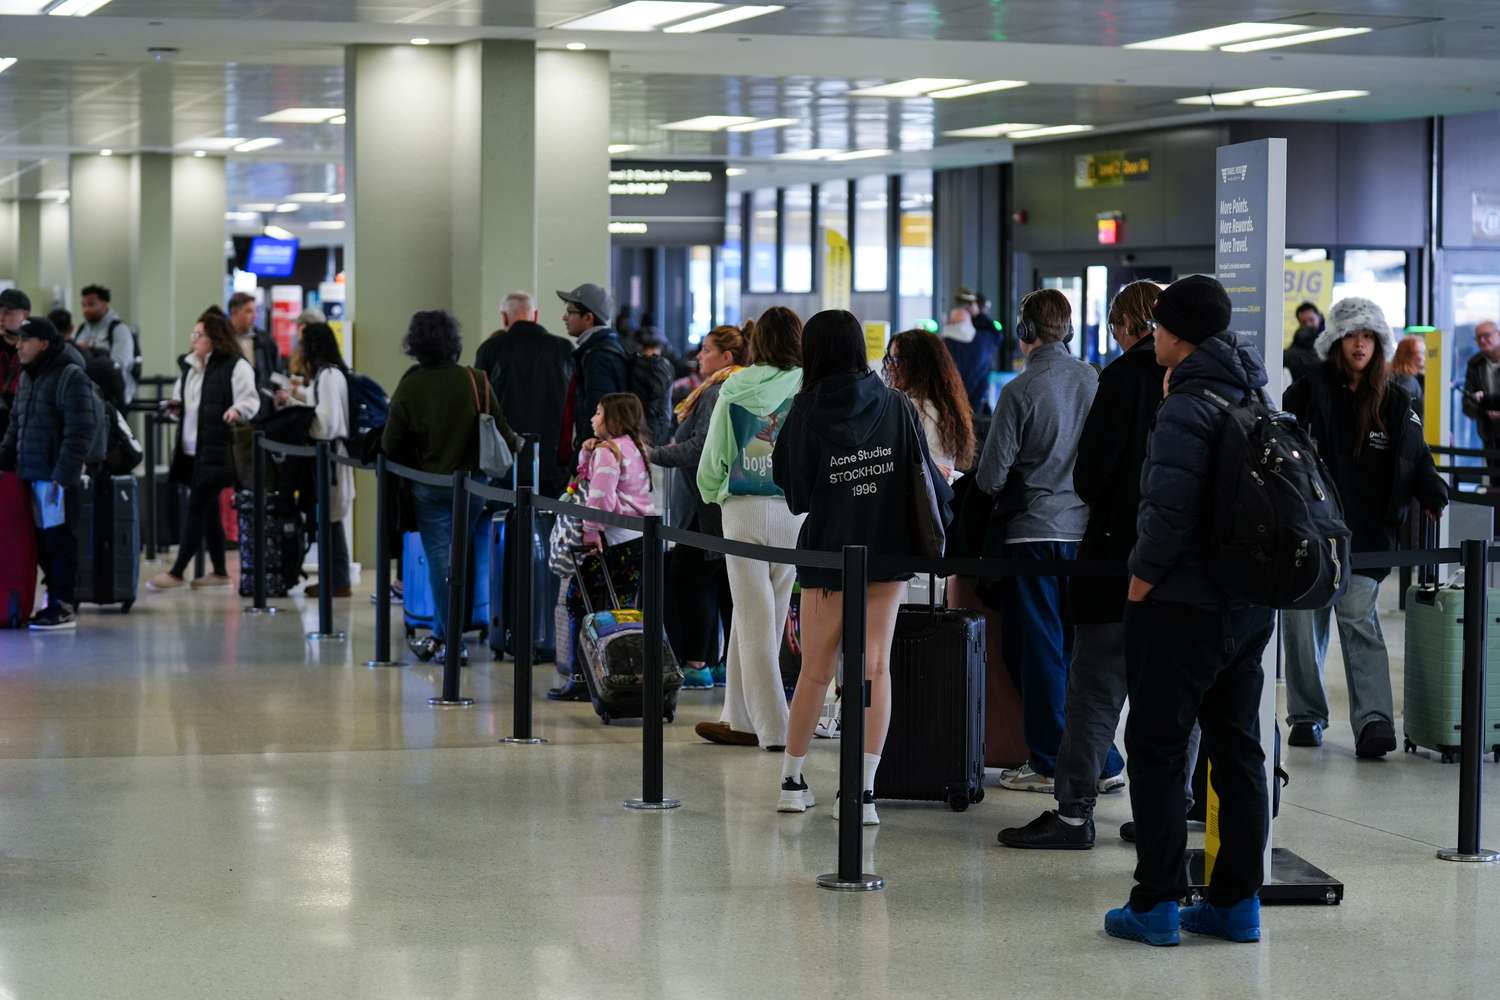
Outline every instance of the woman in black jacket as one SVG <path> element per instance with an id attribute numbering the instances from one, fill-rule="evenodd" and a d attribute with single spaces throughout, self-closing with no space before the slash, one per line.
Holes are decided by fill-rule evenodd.
<path id="1" fill-rule="evenodd" d="M 1379 306 L 1364 298 L 1347 298 L 1335 304 L 1316 346 L 1324 361 L 1320 370 L 1294 384 L 1285 394 L 1284 405 L 1310 431 L 1338 489 L 1354 552 L 1394 551 L 1398 531 L 1413 498 L 1435 519 L 1447 503 L 1447 488 L 1436 472 L 1408 392 L 1390 380 L 1389 368 L 1396 342 Z M 1387 569 L 1356 569 L 1346 595 L 1331 610 L 1336 612 L 1350 697 L 1350 719 L 1356 739 L 1356 755 L 1362 758 L 1380 757 L 1396 748 L 1388 657 L 1377 613 L 1378 589 Z M 1290 746 L 1319 746 L 1330 718 L 1323 678 L 1330 610 L 1285 612 L 1286 678 Z"/>
<path id="2" fill-rule="evenodd" d="M 803 330 L 803 382 L 777 440 L 772 461 L 773 475 L 793 515 L 807 513 L 797 547 L 839 553 L 845 545 L 865 545 L 886 556 L 912 556 L 920 551 L 912 526 L 915 511 L 929 499 L 913 492 L 913 463 L 923 462 L 946 520 L 952 493 L 931 458 L 912 405 L 903 394 L 884 385 L 867 363 L 863 326 L 851 313 L 832 309 L 813 316 Z M 801 623 L 802 668 L 791 705 L 778 812 L 802 812 L 815 803 L 801 772 L 842 641 L 843 582 L 839 571 L 797 567 L 802 590 Z M 889 724 L 891 691 L 888 666 L 897 610 L 908 578 L 874 572 L 867 588 L 866 675 L 872 685 L 864 737 L 863 824 L 878 825 L 872 786 Z"/>
<path id="3" fill-rule="evenodd" d="M 225 560 L 225 539 L 218 505 L 221 492 L 234 484 L 232 425 L 253 419 L 261 406 L 253 369 L 245 359 L 230 325 L 219 311 L 205 312 L 192 331 L 189 353 L 178 361 L 182 373 L 174 388 L 170 409 L 179 416 L 178 438 L 170 472 L 171 482 L 190 487 L 186 528 L 172 569 L 153 577 L 146 585 L 155 591 L 183 587 L 186 568 L 206 541 L 213 572 L 192 582 L 193 588 L 229 586 Z"/>

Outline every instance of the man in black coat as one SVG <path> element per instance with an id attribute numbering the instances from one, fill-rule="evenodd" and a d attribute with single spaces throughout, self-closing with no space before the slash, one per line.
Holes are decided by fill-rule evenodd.
<path id="1" fill-rule="evenodd" d="M 507 296 L 501 308 L 502 329 L 491 335 L 477 349 L 475 366 L 488 375 L 507 422 L 514 431 L 531 436 L 537 441 L 539 464 L 539 491 L 547 497 L 559 497 L 567 484 L 570 468 L 559 460 L 561 426 L 568 390 L 573 371 L 572 349 L 566 340 L 551 334 L 537 322 L 539 313 L 529 292 L 517 291 Z M 522 466 L 523 485 L 530 473 Z"/>
<path id="2" fill-rule="evenodd" d="M 571 291 L 558 291 L 557 295 L 565 304 L 564 320 L 568 335 L 578 341 L 573 353 L 574 371 L 568 388 L 560 427 L 558 461 L 571 473 L 576 467 L 578 448 L 593 435 L 591 420 L 600 401 L 607 394 L 629 391 L 627 361 L 618 335 L 608 324 L 612 305 L 609 293 L 597 284 L 583 284 Z"/>

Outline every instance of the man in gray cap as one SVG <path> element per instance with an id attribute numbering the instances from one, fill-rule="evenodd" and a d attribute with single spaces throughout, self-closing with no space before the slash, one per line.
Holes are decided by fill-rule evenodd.
<path id="1" fill-rule="evenodd" d="M 601 399 L 607 394 L 629 391 L 626 355 L 617 333 L 609 326 L 613 303 L 608 292 L 597 284 L 583 284 L 570 291 L 558 291 L 557 295 L 565 305 L 564 322 L 568 335 L 577 341 L 573 354 L 574 367 L 565 402 L 558 454 L 559 463 L 570 470 L 575 467 L 578 450 L 592 435 L 591 419 Z"/>

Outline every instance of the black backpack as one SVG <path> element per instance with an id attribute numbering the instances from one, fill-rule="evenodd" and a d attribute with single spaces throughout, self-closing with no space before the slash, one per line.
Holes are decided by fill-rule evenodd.
<path id="1" fill-rule="evenodd" d="M 110 323 L 107 329 L 106 339 L 112 353 L 114 343 L 116 327 L 124 326 L 131 331 L 133 352 L 132 360 L 129 371 L 131 378 L 137 382 L 142 378 L 143 368 L 143 359 L 139 332 L 130 329 L 120 318 L 114 318 Z"/>
<path id="2" fill-rule="evenodd" d="M 670 391 L 674 373 L 670 361 L 661 356 L 649 356 L 639 352 L 626 353 L 627 389 L 641 400 L 653 444 L 664 444 L 670 439 L 671 421 Z"/>
<path id="3" fill-rule="evenodd" d="M 1352 568 L 1350 563 L 1351 533 L 1346 525 L 1337 491 L 1312 439 L 1291 414 L 1273 409 L 1262 392 L 1236 404 L 1207 389 L 1196 393 L 1226 412 L 1217 441 L 1212 498 L 1214 505 L 1206 556 L 1210 574 L 1228 596 L 1256 605 L 1285 610 L 1309 610 L 1329 607 L 1347 593 Z"/>

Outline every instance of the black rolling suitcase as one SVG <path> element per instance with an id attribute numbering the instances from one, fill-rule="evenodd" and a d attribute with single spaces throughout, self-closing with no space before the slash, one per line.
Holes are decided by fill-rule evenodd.
<path id="1" fill-rule="evenodd" d="M 264 545 L 266 564 L 266 592 L 268 597 L 284 597 L 301 579 L 301 565 L 308 546 L 303 527 L 302 516 L 289 499 L 283 499 L 280 493 L 267 493 L 265 502 L 267 535 Z M 255 536 L 254 493 L 248 489 L 236 492 L 235 500 L 238 522 L 240 569 L 239 593 L 243 597 L 252 597 L 254 593 L 254 540 Z"/>
<path id="2" fill-rule="evenodd" d="M 956 812 L 983 800 L 985 698 L 986 629 L 984 616 L 974 611 L 906 605 L 899 609 L 890 658 L 892 708 L 890 726 L 874 788 L 876 799 L 901 799 L 945 802 Z"/>
<path id="3" fill-rule="evenodd" d="M 87 487 L 78 488 L 78 514 L 74 520 L 78 549 L 76 596 L 79 603 L 120 604 L 122 612 L 128 613 L 138 595 L 140 559 L 139 481 L 132 475 L 112 476 L 103 475 L 92 478 Z"/>

